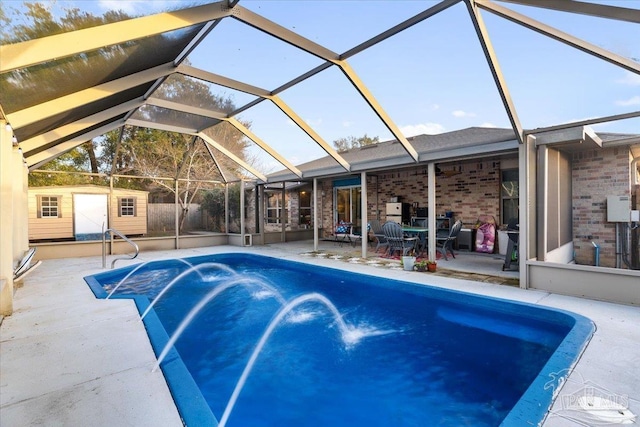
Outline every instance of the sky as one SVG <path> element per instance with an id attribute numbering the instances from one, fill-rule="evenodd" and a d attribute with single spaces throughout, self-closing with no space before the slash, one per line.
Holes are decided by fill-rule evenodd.
<path id="1" fill-rule="evenodd" d="M 510 124 L 464 4 L 461 3 L 349 59 L 350 65 L 405 136 L 442 133 L 475 126 L 508 128 Z M 486 12 L 481 12 L 521 123 L 526 130 L 597 117 L 640 111 L 640 76 L 603 61 Z M 342 53 L 437 3 L 423 0 L 309 0 L 305 1 L 241 0 L 240 5 L 338 53 Z M 193 66 L 270 90 L 319 65 L 323 61 L 232 19 L 224 19 L 188 58 Z M 370 136 L 385 141 L 394 137 L 371 110 L 339 69 L 333 67 L 280 94 L 281 98 L 328 143 L 340 138 Z M 640 25 L 503 3 L 499 4 L 630 59 L 640 63 Z M 326 154 L 269 101 L 240 114 L 239 119 L 251 122 L 251 131 L 294 164 L 300 164 Z M 116 8 L 133 15 L 142 15 L 204 3 L 200 1 L 58 1 L 54 7 L 76 7 L 97 15 Z M 596 132 L 640 133 L 640 118 L 594 125 Z M 258 148 L 251 150 L 265 173 L 283 168 Z M 213 85 L 212 92 L 232 97 L 237 106 L 246 105 L 253 97 Z M 594 2 L 640 10 L 640 0 Z"/>

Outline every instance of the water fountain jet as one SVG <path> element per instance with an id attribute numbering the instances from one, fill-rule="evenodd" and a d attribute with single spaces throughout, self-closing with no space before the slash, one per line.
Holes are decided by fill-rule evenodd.
<path id="1" fill-rule="evenodd" d="M 282 296 L 277 289 L 267 284 L 260 282 L 256 282 L 255 278 L 247 277 L 241 277 L 237 277 L 216 287 L 212 290 L 194 306 L 176 329 L 165 346 L 151 372 L 156 371 L 170 350 L 186 328 L 200 311 L 212 300 L 224 291 L 236 286 L 245 286 L 257 284 L 271 291 L 280 304 L 284 306 L 287 302 Z M 151 307 L 149 307 L 145 313 L 146 314 Z"/>
<path id="2" fill-rule="evenodd" d="M 155 260 L 151 261 L 144 262 L 138 265 L 133 269 L 119 281 L 115 287 L 109 292 L 105 299 L 109 299 L 122 284 L 130 277 L 136 272 L 145 266 L 154 263 L 166 262 L 166 260 Z M 177 258 L 173 260 L 185 263 L 191 270 L 194 266 L 191 263 L 183 259 Z M 203 280 L 202 275 L 198 270 L 198 273 Z"/>
<path id="3" fill-rule="evenodd" d="M 183 278 L 189 274 L 193 272 L 198 272 L 203 280 L 205 279 L 199 271 L 205 268 L 217 268 L 221 270 L 231 274 L 233 276 L 238 275 L 235 271 L 226 265 L 219 263 L 203 263 L 192 267 L 177 276 L 163 288 L 161 292 L 154 298 L 150 304 L 146 309 L 141 316 L 140 321 L 142 321 L 145 317 L 151 310 L 156 303 L 172 286 L 178 282 Z"/>
<path id="4" fill-rule="evenodd" d="M 374 331 L 368 332 L 345 323 L 340 312 L 330 300 L 321 294 L 317 293 L 310 293 L 295 298 L 284 305 L 269 324 L 255 348 L 235 387 L 218 425 L 224 427 L 226 424 L 237 399 L 256 361 L 264 346 L 275 329 L 288 313 L 299 305 L 309 301 L 317 301 L 325 305 L 331 312 L 339 328 L 343 342 L 349 347 L 358 343 L 362 338 L 372 335 L 378 335 L 381 333 Z"/>

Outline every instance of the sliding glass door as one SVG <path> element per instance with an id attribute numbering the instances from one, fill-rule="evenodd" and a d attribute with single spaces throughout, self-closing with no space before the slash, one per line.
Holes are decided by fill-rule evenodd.
<path id="1" fill-rule="evenodd" d="M 338 187 L 334 188 L 334 203 L 335 209 L 334 218 L 334 222 L 337 223 L 341 221 L 351 223 L 359 229 L 361 222 L 361 186 L 353 186 L 351 187 Z"/>

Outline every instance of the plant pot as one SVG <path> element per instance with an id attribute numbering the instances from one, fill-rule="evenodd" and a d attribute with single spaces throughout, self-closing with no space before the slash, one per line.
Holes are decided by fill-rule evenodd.
<path id="1" fill-rule="evenodd" d="M 403 256 L 402 259 L 403 267 L 405 271 L 413 271 L 416 258 L 417 257 L 411 256 Z"/>
<path id="2" fill-rule="evenodd" d="M 425 265 L 419 265 L 421 266 L 416 266 L 416 270 L 419 272 L 426 272 L 427 270 L 427 266 Z"/>
<path id="3" fill-rule="evenodd" d="M 435 272 L 437 268 L 437 264 L 436 263 L 432 263 L 427 265 L 427 268 L 429 272 Z"/>

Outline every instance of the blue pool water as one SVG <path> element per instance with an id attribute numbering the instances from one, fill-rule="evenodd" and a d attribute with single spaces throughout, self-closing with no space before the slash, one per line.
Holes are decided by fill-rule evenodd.
<path id="1" fill-rule="evenodd" d="M 219 420 L 254 349 L 271 320 L 286 301 L 311 292 L 321 293 L 333 303 L 346 323 L 370 334 L 355 343 L 344 343 L 332 312 L 324 305 L 312 300 L 295 307 L 268 339 L 230 413 L 227 426 L 458 426 L 537 425 L 544 417 L 552 401 L 553 388 L 547 386 L 555 374 L 573 366 L 594 330 L 591 321 L 572 313 L 310 265 L 249 254 L 224 254 L 186 259 L 191 265 L 203 264 L 199 271 L 188 273 L 160 298 L 145 321 L 155 352 L 159 356 L 169 337 L 189 312 L 211 290 L 233 279 L 236 273 L 252 280 L 221 292 L 197 315 L 161 366 L 186 425 L 214 425 Z M 170 281 L 190 268 L 184 261 L 169 260 L 142 265 L 121 284 L 111 298 L 134 298 L 141 313 Z M 134 267 L 128 267 L 85 278 L 98 298 L 106 296 Z M 233 273 L 209 263 L 221 263 L 233 269 Z M 282 295 L 282 299 L 275 298 L 274 290 Z"/>

